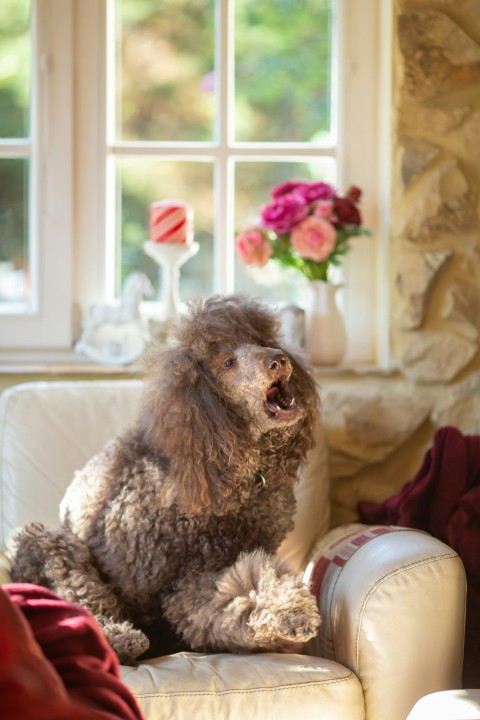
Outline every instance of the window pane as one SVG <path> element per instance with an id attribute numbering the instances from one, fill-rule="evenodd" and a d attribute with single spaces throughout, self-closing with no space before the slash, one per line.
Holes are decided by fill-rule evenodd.
<path id="1" fill-rule="evenodd" d="M 159 4 L 157 0 L 116 0 L 117 18 L 117 133 L 122 140 L 161 141 L 212 141 L 215 103 L 214 88 L 214 0 L 165 0 Z"/>
<path id="2" fill-rule="evenodd" d="M 263 0 L 259 3 L 248 0 L 235 0 L 235 81 L 236 141 L 298 142 L 317 141 L 327 139 L 331 129 L 331 108 L 332 0 L 306 0 L 300 4 L 289 0 Z"/>
<path id="3" fill-rule="evenodd" d="M 0 159 L 0 304 L 5 306 L 14 303 L 27 303 L 29 299 L 29 268 L 28 245 L 28 187 L 29 161 L 25 159 Z"/>
<path id="4" fill-rule="evenodd" d="M 14 138 L 27 137 L 29 133 L 30 60 L 30 0 L 3 0 L 0 4 L 0 138 Z"/>
<path id="5" fill-rule="evenodd" d="M 183 265 L 180 272 L 180 298 L 184 302 L 198 295 L 206 296 L 212 293 L 213 239 L 214 216 L 213 203 L 213 165 L 207 162 L 169 161 L 154 159 L 125 158 L 119 161 L 117 167 L 117 185 L 120 204 L 118 225 L 121 236 L 117 240 L 121 258 L 121 283 L 134 270 L 144 271 L 150 278 L 160 301 L 162 285 L 162 273 L 155 261 L 145 254 L 143 247 L 148 235 L 149 205 L 156 200 L 175 199 L 191 203 L 194 210 L 194 239 L 201 245 L 198 254 Z"/>
<path id="6" fill-rule="evenodd" d="M 309 162 L 305 161 L 279 162 L 237 162 L 235 170 L 235 191 L 236 205 L 235 226 L 237 232 L 246 227 L 258 224 L 262 205 L 268 204 L 272 187 L 282 182 L 290 180 L 300 180 L 308 182 L 321 181 L 336 184 L 336 164 L 333 158 L 314 158 Z M 272 262 L 261 268 L 247 267 L 236 257 L 235 268 L 235 286 L 237 291 L 247 292 L 270 301 L 293 303 L 301 305 L 303 301 L 304 286 L 305 282 L 300 274 L 294 271 L 278 270 Z"/>

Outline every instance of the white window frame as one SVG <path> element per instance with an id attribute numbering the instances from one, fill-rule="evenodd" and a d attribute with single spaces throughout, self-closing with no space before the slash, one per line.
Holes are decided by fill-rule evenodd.
<path id="1" fill-rule="evenodd" d="M 106 78 L 113 72 L 104 59 L 113 57 L 105 42 L 109 0 L 36 0 L 42 7 L 38 33 L 38 49 L 42 48 L 42 20 L 52 21 L 42 67 L 61 67 L 59 74 L 39 70 L 37 111 L 40 121 L 55 109 L 62 121 L 61 130 L 45 123 L 46 139 L 50 139 L 47 164 L 39 163 L 40 177 L 49 177 L 44 198 L 40 198 L 38 251 L 42 266 L 39 312 L 34 316 L 43 329 L 33 334 L 26 332 L 26 342 L 12 344 L 21 348 L 70 348 L 77 328 L 71 319 L 72 305 L 84 316 L 90 304 L 114 301 L 113 255 L 115 228 L 112 204 L 114 176 L 112 158 L 118 154 L 152 154 L 159 157 L 209 159 L 215 163 L 215 293 L 233 291 L 234 261 L 233 224 L 233 164 L 235 160 L 261 159 L 279 155 L 292 159 L 333 154 L 330 148 L 300 144 L 274 144 L 234 143 L 225 112 L 218 113 L 217 143 L 121 143 L 114 140 L 112 104 L 105 101 Z M 387 233 L 389 208 L 390 100 L 391 35 L 392 11 L 389 4 L 378 0 L 338 0 L 340 57 L 338 90 L 343 101 L 339 106 L 338 187 L 343 190 L 352 182 L 363 188 L 362 209 L 364 225 L 374 229 L 374 239 L 361 238 L 345 261 L 344 307 L 350 347 L 345 363 L 389 364 L 388 323 Z M 232 109 L 233 50 L 220 40 L 217 51 L 220 80 L 219 102 Z M 220 0 L 218 23 L 221 38 L 232 32 L 232 2 Z M 68 155 L 73 158 L 70 172 L 57 139 L 60 132 Z M 55 204 L 56 190 L 62 190 L 62 201 Z M 8 319 L 0 315 L 0 333 L 3 338 L 3 323 Z M 35 318 L 17 318 L 13 325 Z"/>
<path id="2" fill-rule="evenodd" d="M 72 285 L 72 270 L 71 266 L 73 229 L 72 201 L 73 53 L 72 3 L 62 0 L 39 0 L 33 5 L 32 28 L 33 41 L 32 56 L 37 61 L 32 63 L 31 132 L 28 141 L 0 141 L 0 157 L 30 157 L 29 264 L 31 279 L 31 301 L 20 309 L 15 305 L 3 308 L 0 317 L 0 348 L 46 348 L 63 349 L 71 347 L 72 330 L 71 311 Z"/>

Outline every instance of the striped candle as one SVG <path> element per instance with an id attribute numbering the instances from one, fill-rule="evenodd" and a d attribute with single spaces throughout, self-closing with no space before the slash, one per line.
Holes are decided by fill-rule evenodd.
<path id="1" fill-rule="evenodd" d="M 150 205 L 149 214 L 149 233 L 151 241 L 155 243 L 191 244 L 193 240 L 193 208 L 189 203 L 173 200 L 155 201 Z"/>

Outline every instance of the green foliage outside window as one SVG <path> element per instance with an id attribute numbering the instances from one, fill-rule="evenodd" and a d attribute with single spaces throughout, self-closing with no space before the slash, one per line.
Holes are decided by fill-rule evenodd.
<path id="1" fill-rule="evenodd" d="M 28 259 L 28 159 L 23 157 L 9 158 L 2 158 L 1 141 L 5 139 L 16 141 L 27 139 L 29 134 L 30 90 L 30 40 L 29 35 L 30 13 L 30 0 L 3 0 L 0 4 L 0 273 L 1 277 L 25 270 Z M 7 299 L 0 288 L 0 302 Z"/>

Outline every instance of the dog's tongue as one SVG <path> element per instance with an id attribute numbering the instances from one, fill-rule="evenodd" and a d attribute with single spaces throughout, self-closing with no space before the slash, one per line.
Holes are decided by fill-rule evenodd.
<path id="1" fill-rule="evenodd" d="M 267 391 L 267 398 L 268 402 L 273 404 L 277 404 L 280 394 L 278 387 L 274 386 Z"/>
<path id="2" fill-rule="evenodd" d="M 283 396 L 278 386 L 273 386 L 266 392 L 266 403 L 268 407 L 272 412 L 276 412 L 280 410 L 286 410 L 290 408 L 294 403 L 294 399 L 289 396 Z"/>

